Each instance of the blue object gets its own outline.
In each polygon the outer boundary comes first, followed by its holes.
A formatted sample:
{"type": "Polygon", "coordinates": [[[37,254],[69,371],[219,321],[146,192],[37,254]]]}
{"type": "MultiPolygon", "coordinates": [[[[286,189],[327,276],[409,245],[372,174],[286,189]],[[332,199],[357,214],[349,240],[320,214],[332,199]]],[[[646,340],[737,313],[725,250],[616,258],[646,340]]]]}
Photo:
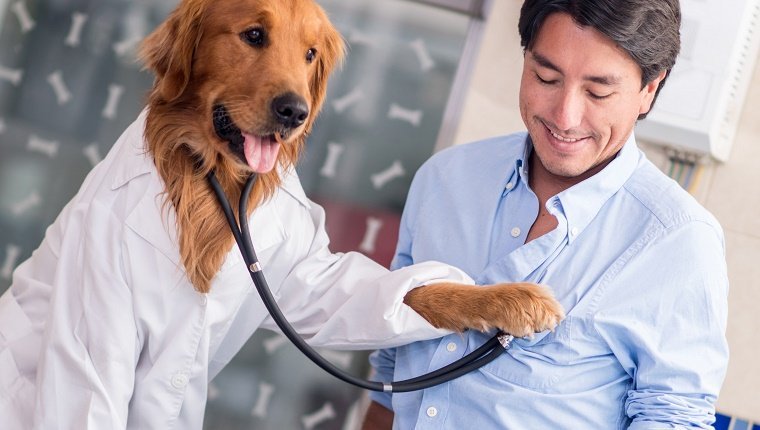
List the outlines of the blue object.
{"type": "MultiPolygon", "coordinates": [[[[634,419],[671,422],[685,426],[713,423],[712,409],[726,370],[728,353],[725,337],[728,286],[722,231],[716,220],[679,186],[643,157],[631,137],[617,156],[603,171],[549,199],[545,207],[559,221],[556,229],[524,245],[525,239],[538,212],[538,201],[528,184],[528,156],[531,150],[523,133],[450,148],[435,155],[416,173],[403,216],[394,268],[433,259],[460,267],[480,283],[528,281],[549,285],[569,315],[554,332],[541,333],[532,340],[516,340],[510,352],[478,371],[438,387],[414,393],[392,394],[373,393],[371,398],[394,410],[398,427],[422,429],[459,428],[497,429],[510,428],[647,428],[634,419]]],[[[372,354],[371,360],[381,380],[404,379],[451,362],[487,339],[487,335],[471,331],[372,354]]]]}

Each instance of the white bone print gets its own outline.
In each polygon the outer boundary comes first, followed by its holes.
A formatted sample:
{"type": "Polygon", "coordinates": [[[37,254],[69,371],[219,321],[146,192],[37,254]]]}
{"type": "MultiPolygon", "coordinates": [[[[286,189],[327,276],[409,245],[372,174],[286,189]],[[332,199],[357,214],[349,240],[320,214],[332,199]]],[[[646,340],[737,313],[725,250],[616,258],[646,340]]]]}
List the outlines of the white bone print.
{"type": "Polygon", "coordinates": [[[336,414],[334,409],[331,403],[326,403],[322,408],[317,411],[313,413],[302,417],[302,422],[305,428],[309,430],[324,422],[335,418],[336,414]]]}
{"type": "Polygon", "coordinates": [[[399,160],[395,160],[390,167],[383,171],[378,173],[371,176],[371,180],[375,189],[379,189],[386,185],[387,183],[396,178],[402,177],[406,174],[402,164],[399,160]]]}
{"type": "Polygon", "coordinates": [[[262,418],[266,417],[269,409],[269,405],[272,396],[275,390],[274,386],[267,383],[263,382],[259,384],[259,393],[256,404],[252,410],[251,415],[262,418]]]}
{"type": "Polygon", "coordinates": [[[341,113],[351,106],[355,104],[364,98],[364,92],[359,88],[355,88],[354,90],[342,97],[333,101],[333,106],[338,113],[341,113]]]}
{"type": "Polygon", "coordinates": [[[27,213],[34,208],[38,206],[42,203],[42,200],[37,192],[33,192],[32,194],[27,197],[23,200],[11,206],[11,211],[17,218],[27,213]]]}
{"type": "Polygon", "coordinates": [[[72,47],[78,47],[81,43],[81,35],[85,24],[88,19],[88,15],[78,12],[74,12],[71,16],[71,26],[68,34],[64,42],[65,45],[72,47]]]}
{"type": "Polygon", "coordinates": [[[19,257],[21,253],[21,248],[13,244],[8,244],[6,247],[6,254],[4,262],[0,271],[0,277],[6,279],[10,279],[12,273],[16,266],[19,257]]]}
{"type": "Polygon", "coordinates": [[[375,252],[377,238],[383,224],[382,220],[374,217],[368,217],[366,221],[366,227],[365,234],[363,240],[359,246],[359,250],[368,254],[371,254],[375,252]]]}
{"type": "Polygon", "coordinates": [[[270,355],[277,351],[281,347],[287,343],[287,338],[283,336],[274,336],[263,341],[263,345],[266,352],[270,355]]]}
{"type": "Polygon", "coordinates": [[[59,147],[59,142],[55,141],[47,140],[40,138],[34,135],[31,135],[27,143],[27,150],[44,154],[51,158],[53,158],[57,155],[59,147]]]}
{"type": "Polygon", "coordinates": [[[117,42],[112,45],[112,48],[118,56],[123,56],[135,49],[137,45],[142,39],[137,37],[133,37],[117,42]]]}
{"type": "Polygon", "coordinates": [[[390,108],[388,115],[389,119],[397,119],[402,120],[411,124],[419,128],[419,126],[423,117],[423,112],[420,110],[416,110],[408,109],[394,103],[393,103],[390,108]]]}
{"type": "Polygon", "coordinates": [[[116,118],[117,114],[117,110],[118,104],[124,92],[124,87],[120,85],[110,84],[108,90],[109,93],[107,101],[101,114],[103,118],[112,119],[116,118]]]}
{"type": "Polygon", "coordinates": [[[372,46],[376,44],[373,36],[363,33],[357,30],[353,30],[349,35],[348,40],[351,45],[357,45],[372,46]]]}
{"type": "Polygon", "coordinates": [[[4,80],[9,82],[15,86],[18,86],[23,76],[23,70],[19,69],[12,69],[0,66],[0,79],[4,80]]]}
{"type": "Polygon", "coordinates": [[[60,105],[63,105],[71,100],[72,95],[64,81],[62,71],[58,70],[48,76],[47,80],[53,89],[57,99],[57,103],[60,105]]]}
{"type": "Polygon", "coordinates": [[[418,59],[420,66],[423,71],[428,71],[434,67],[435,63],[430,56],[429,51],[423,39],[417,39],[409,44],[415,53],[418,59]]]}
{"type": "Polygon", "coordinates": [[[334,177],[336,174],[336,169],[340,156],[343,152],[346,146],[333,142],[328,142],[327,147],[328,153],[325,162],[320,171],[320,174],[325,177],[334,177]]]}
{"type": "Polygon", "coordinates": [[[21,27],[23,33],[26,33],[30,31],[34,28],[36,24],[30,15],[25,3],[22,1],[18,1],[10,7],[12,11],[16,16],[18,20],[21,27]]]}
{"type": "Polygon", "coordinates": [[[93,167],[101,161],[102,159],[97,143],[92,143],[83,149],[83,153],[93,167]]]}

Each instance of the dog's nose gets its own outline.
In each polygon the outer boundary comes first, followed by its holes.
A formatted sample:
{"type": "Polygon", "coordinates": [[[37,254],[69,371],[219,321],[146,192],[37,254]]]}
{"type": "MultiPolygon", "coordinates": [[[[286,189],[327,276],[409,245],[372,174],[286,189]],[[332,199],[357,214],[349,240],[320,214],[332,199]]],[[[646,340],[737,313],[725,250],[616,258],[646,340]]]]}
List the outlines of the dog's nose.
{"type": "Polygon", "coordinates": [[[307,118],[309,113],[309,109],[305,100],[296,94],[292,93],[286,93],[274,99],[271,106],[277,121],[284,126],[288,128],[295,128],[303,124],[307,118]]]}

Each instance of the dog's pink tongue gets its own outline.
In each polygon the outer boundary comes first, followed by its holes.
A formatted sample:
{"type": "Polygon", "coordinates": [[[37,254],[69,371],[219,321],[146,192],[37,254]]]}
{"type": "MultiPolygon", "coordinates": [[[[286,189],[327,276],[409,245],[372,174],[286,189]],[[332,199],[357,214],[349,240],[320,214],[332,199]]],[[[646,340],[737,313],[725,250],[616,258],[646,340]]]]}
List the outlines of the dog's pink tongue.
{"type": "Polygon", "coordinates": [[[254,172],[262,174],[271,171],[274,167],[277,159],[277,155],[280,147],[279,143],[270,137],[259,137],[243,133],[244,139],[244,151],[247,163],[254,172]]]}

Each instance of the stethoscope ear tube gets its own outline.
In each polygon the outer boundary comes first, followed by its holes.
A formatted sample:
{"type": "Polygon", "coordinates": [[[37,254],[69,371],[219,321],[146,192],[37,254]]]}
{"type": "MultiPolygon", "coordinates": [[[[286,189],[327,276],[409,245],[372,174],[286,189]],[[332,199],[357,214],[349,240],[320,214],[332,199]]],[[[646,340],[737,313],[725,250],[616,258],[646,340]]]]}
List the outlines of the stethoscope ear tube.
{"type": "Polygon", "coordinates": [[[511,346],[512,336],[501,332],[474,351],[449,365],[424,375],[406,380],[386,383],[358,378],[338,368],[321,356],[303,340],[283,315],[270,291],[265,277],[259,263],[251,240],[247,217],[247,201],[256,179],[256,174],[251,175],[246,182],[239,202],[238,223],[226,195],[218,182],[213,171],[208,174],[208,179],[221,205],[254,284],[265,306],[277,325],[286,337],[306,356],[325,371],[349,384],[372,391],[399,393],[420,390],[444,383],[477,369],[493,361],[511,346]]]}

